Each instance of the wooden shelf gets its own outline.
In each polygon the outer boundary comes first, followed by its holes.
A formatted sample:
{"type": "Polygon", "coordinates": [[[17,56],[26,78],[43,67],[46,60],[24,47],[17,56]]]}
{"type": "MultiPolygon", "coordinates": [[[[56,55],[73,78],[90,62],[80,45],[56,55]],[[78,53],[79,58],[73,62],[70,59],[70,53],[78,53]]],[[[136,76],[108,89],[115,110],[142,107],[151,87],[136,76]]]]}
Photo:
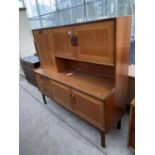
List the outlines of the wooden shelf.
{"type": "Polygon", "coordinates": [[[59,73],[55,71],[50,69],[51,70],[44,68],[40,68],[35,70],[36,73],[43,75],[51,79],[64,84],[80,91],[97,98],[103,100],[112,93],[114,86],[114,82],[111,80],[104,78],[99,77],[84,73],[75,71],[70,71],[59,73]]]}
{"type": "Polygon", "coordinates": [[[65,59],[78,61],[82,62],[86,62],[94,64],[104,65],[109,66],[114,66],[114,64],[111,64],[99,62],[95,61],[97,62],[88,60],[81,60],[83,59],[69,57],[64,56],[60,55],[62,56],[56,55],[54,56],[57,58],[64,58],[65,59]]]}

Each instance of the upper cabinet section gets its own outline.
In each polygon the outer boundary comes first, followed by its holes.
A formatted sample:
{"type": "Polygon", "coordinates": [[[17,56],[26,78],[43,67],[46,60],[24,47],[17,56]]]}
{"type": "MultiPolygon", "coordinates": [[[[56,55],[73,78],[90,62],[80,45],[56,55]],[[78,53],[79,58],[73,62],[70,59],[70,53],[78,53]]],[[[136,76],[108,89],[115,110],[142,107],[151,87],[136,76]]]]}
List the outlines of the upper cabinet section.
{"type": "Polygon", "coordinates": [[[42,60],[41,61],[43,65],[45,65],[50,66],[52,62],[50,54],[54,57],[56,56],[59,57],[81,61],[99,64],[102,64],[110,66],[114,66],[115,46],[115,41],[116,20],[114,17],[113,19],[97,21],[98,22],[93,22],[74,25],[51,28],[43,30],[35,30],[34,32],[35,40],[37,45],[37,49],[42,60]]]}
{"type": "Polygon", "coordinates": [[[114,61],[114,42],[115,36],[114,25],[114,21],[107,21],[105,22],[95,23],[91,24],[87,24],[76,26],[74,28],[74,32],[78,43],[76,47],[77,55],[78,58],[87,61],[91,61],[93,62],[106,64],[113,65],[114,61]]]}
{"type": "Polygon", "coordinates": [[[53,65],[52,51],[50,47],[49,38],[48,40],[49,31],[47,30],[40,30],[38,31],[34,31],[33,34],[34,36],[36,49],[40,59],[41,63],[42,66],[47,67],[52,67],[53,65]]]}
{"type": "Polygon", "coordinates": [[[71,27],[65,27],[53,29],[51,29],[49,34],[50,36],[50,42],[54,51],[55,55],[58,56],[62,56],[71,58],[75,58],[75,49],[73,45],[72,45],[74,33],[72,25],[71,27]]]}

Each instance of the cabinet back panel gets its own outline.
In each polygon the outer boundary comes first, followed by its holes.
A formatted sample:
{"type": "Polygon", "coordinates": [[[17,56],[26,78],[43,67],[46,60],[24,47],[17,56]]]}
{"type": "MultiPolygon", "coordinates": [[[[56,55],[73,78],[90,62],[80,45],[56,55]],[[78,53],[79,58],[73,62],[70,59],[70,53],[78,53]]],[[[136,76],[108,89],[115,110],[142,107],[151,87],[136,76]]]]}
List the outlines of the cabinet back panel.
{"type": "Polygon", "coordinates": [[[115,71],[114,67],[112,66],[108,66],[97,64],[90,63],[77,61],[61,58],[56,57],[56,63],[58,72],[64,72],[70,70],[74,70],[78,71],[83,72],[97,76],[103,77],[105,78],[114,79],[115,71]]]}
{"type": "Polygon", "coordinates": [[[107,66],[95,64],[83,62],[73,61],[71,61],[69,62],[72,69],[75,70],[79,71],[84,72],[98,76],[105,77],[105,78],[114,79],[114,71],[115,71],[113,66],[107,66]]]}

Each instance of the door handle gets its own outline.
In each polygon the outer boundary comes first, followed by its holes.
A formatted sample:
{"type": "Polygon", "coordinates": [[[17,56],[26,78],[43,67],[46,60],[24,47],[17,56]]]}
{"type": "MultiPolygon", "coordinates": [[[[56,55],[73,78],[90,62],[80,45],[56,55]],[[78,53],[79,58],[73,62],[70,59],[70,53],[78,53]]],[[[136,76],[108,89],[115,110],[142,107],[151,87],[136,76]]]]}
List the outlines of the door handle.
{"type": "Polygon", "coordinates": [[[77,34],[74,38],[74,46],[78,46],[78,39],[77,34]]]}
{"type": "Polygon", "coordinates": [[[72,46],[78,46],[78,37],[73,35],[72,34],[71,41],[72,46]]]}
{"type": "Polygon", "coordinates": [[[71,39],[70,42],[71,40],[71,45],[74,46],[74,35],[72,35],[71,39]]]}

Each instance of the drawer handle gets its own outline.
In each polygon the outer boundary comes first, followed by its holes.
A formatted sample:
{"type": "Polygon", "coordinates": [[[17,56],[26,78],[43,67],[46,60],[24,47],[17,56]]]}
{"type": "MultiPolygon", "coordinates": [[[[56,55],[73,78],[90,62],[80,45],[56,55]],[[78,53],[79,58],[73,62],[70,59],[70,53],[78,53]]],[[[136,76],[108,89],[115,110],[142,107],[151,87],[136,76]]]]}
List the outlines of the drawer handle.
{"type": "Polygon", "coordinates": [[[70,100],[72,100],[72,94],[69,95],[70,100]]]}
{"type": "Polygon", "coordinates": [[[44,86],[47,84],[44,82],[41,84],[44,86]]]}
{"type": "Polygon", "coordinates": [[[72,94],[70,94],[71,102],[75,103],[76,101],[76,99],[74,95],[72,94]]]}
{"type": "Polygon", "coordinates": [[[47,88],[43,88],[43,91],[47,92],[47,88]]]}
{"type": "Polygon", "coordinates": [[[41,78],[42,80],[46,78],[44,76],[40,76],[40,80],[41,78]]]}

